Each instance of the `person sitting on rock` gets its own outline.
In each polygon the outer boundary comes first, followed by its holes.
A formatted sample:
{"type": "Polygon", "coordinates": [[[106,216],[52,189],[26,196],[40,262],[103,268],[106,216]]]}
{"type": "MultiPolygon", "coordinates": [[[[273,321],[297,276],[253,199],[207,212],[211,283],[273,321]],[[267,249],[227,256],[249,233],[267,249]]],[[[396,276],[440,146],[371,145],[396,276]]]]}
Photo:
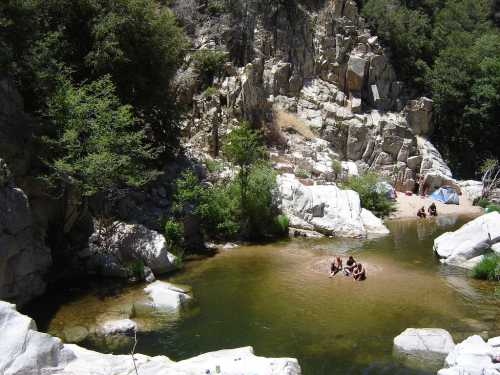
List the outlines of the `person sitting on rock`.
{"type": "Polygon", "coordinates": [[[346,276],[350,276],[353,272],[353,271],[357,264],[353,257],[354,256],[349,256],[349,257],[346,263],[346,267],[344,267],[344,272],[346,276]]]}
{"type": "Polygon", "coordinates": [[[343,265],[342,260],[340,257],[336,257],[336,259],[331,263],[330,278],[334,276],[343,269],[343,265]]]}
{"type": "Polygon", "coordinates": [[[357,264],[353,271],[353,278],[357,281],[361,281],[366,279],[366,271],[362,264],[361,263],[357,263],[357,264]]]}
{"type": "Polygon", "coordinates": [[[439,215],[437,213],[437,208],[434,202],[429,206],[428,211],[429,216],[435,216],[439,215]]]}
{"type": "Polygon", "coordinates": [[[417,217],[422,218],[426,218],[426,216],[425,207],[422,207],[417,213],[417,217]]]}

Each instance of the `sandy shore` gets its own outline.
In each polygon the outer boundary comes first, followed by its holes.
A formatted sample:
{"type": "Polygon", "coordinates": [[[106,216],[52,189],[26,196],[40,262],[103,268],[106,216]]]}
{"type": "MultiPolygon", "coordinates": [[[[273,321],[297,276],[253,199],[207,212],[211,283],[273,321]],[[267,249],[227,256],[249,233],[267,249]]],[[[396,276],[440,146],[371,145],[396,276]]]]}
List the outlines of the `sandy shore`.
{"type": "Polygon", "coordinates": [[[427,209],[433,201],[437,207],[438,215],[453,215],[476,216],[483,214],[483,209],[477,206],[473,206],[471,201],[467,199],[464,195],[460,196],[460,205],[449,204],[445,204],[434,200],[428,197],[423,198],[416,195],[408,196],[398,191],[397,204],[397,211],[391,215],[389,219],[396,219],[417,218],[416,213],[423,205],[427,213],[427,209]]]}

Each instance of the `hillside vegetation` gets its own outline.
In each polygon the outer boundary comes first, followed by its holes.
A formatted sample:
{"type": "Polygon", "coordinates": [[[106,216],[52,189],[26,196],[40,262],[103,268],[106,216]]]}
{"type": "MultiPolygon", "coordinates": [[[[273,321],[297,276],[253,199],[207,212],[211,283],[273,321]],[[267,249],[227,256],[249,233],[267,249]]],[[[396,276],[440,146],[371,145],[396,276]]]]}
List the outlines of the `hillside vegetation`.
{"type": "Polygon", "coordinates": [[[454,171],[463,177],[474,177],[474,173],[483,160],[489,157],[499,158],[500,126],[500,32],[493,22],[494,2],[489,0],[368,0],[359,2],[363,8],[363,13],[376,33],[391,50],[393,62],[399,77],[405,81],[414,94],[431,96],[434,102],[435,143],[449,161],[454,171]]]}

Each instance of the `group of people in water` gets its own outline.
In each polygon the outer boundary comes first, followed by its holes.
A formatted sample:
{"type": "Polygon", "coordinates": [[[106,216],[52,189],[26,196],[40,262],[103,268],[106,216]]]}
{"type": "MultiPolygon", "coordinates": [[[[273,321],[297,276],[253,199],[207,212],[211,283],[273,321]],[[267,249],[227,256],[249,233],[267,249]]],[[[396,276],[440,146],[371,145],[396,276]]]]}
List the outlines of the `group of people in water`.
{"type": "Polygon", "coordinates": [[[429,216],[438,216],[437,209],[437,208],[434,202],[428,207],[427,214],[424,206],[423,206],[418,210],[417,215],[418,218],[426,218],[428,213],[429,216]]]}
{"type": "Polygon", "coordinates": [[[334,276],[342,270],[345,276],[352,276],[355,281],[361,281],[366,279],[366,270],[364,266],[353,258],[353,256],[349,256],[345,266],[343,266],[343,262],[341,257],[336,257],[334,261],[331,263],[330,274],[330,278],[334,276]]]}

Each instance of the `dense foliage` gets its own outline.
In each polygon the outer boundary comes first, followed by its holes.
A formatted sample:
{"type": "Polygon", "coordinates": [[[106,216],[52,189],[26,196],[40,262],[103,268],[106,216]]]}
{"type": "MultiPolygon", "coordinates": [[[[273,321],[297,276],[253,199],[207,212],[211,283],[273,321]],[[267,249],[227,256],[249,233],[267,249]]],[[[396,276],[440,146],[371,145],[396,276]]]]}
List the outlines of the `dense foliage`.
{"type": "Polygon", "coordinates": [[[84,195],[90,195],[122,186],[142,186],[155,175],[154,170],[144,168],[145,162],[154,157],[155,151],[145,143],[144,131],[140,129],[129,105],[121,105],[115,94],[114,87],[109,77],[105,77],[99,80],[76,88],[68,81],[60,82],[56,91],[47,104],[47,124],[50,128],[51,137],[44,138],[52,156],[50,163],[56,173],[63,181],[67,175],[80,185],[84,195]]]}
{"type": "Polygon", "coordinates": [[[471,276],[478,279],[489,280],[493,281],[495,280],[500,281],[500,257],[494,254],[488,255],[483,258],[480,263],[477,264],[471,271],[471,276]]]}
{"type": "Polygon", "coordinates": [[[344,189],[350,189],[355,191],[359,194],[362,207],[371,211],[377,216],[382,217],[388,216],[390,214],[395,211],[396,203],[390,199],[388,197],[386,193],[383,189],[378,188],[380,182],[382,181],[378,175],[374,173],[367,173],[360,176],[354,176],[347,179],[347,180],[341,184],[344,189]]]}
{"type": "Polygon", "coordinates": [[[222,240],[229,240],[241,238],[256,240],[264,238],[285,235],[288,231],[288,218],[280,214],[274,199],[274,193],[276,189],[276,174],[266,161],[262,160],[265,152],[258,133],[250,129],[246,123],[232,131],[228,137],[227,145],[224,150],[226,157],[238,167],[238,172],[235,178],[221,181],[213,185],[202,185],[196,175],[189,171],[184,173],[181,178],[177,180],[177,191],[174,198],[175,202],[175,210],[181,215],[191,212],[200,218],[203,231],[206,237],[222,240]]]}
{"type": "Polygon", "coordinates": [[[431,96],[434,101],[434,120],[436,127],[434,140],[458,173],[465,177],[471,177],[483,160],[491,156],[500,157],[497,145],[500,141],[500,32],[492,21],[492,2],[488,0],[366,0],[363,5],[363,14],[391,51],[399,77],[405,80],[413,95],[421,94],[431,96]]]}
{"type": "Polygon", "coordinates": [[[159,154],[166,156],[172,155],[178,145],[177,115],[169,89],[169,84],[181,61],[185,43],[184,35],[173,14],[162,2],[151,0],[4,0],[0,4],[0,70],[14,79],[21,91],[28,111],[37,116],[41,124],[36,133],[47,143],[58,146],[45,148],[48,153],[43,153],[44,165],[75,178],[85,185],[85,192],[89,194],[118,184],[137,185],[145,182],[151,168],[146,162],[159,154]],[[102,178],[95,178],[100,171],[102,178]]]}

